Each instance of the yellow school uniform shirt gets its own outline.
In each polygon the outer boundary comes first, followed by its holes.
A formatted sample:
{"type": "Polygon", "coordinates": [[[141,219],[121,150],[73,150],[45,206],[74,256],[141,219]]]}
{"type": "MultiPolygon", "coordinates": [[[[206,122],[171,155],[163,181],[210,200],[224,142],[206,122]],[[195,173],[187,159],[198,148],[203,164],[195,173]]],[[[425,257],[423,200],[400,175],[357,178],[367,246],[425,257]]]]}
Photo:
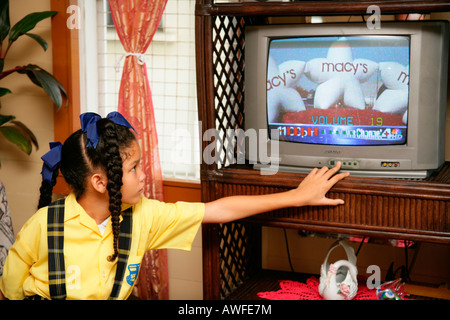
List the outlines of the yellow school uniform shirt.
{"type": "MultiPolygon", "coordinates": [[[[107,257],[113,254],[113,237],[111,221],[108,221],[105,232],[101,234],[95,222],[77,202],[74,194],[70,194],[65,201],[64,240],[64,251],[66,271],[66,281],[67,299],[108,299],[112,290],[117,264],[117,259],[113,262],[108,262],[107,257]]],[[[204,204],[180,202],[169,204],[142,197],[139,203],[133,206],[133,223],[131,249],[121,290],[118,299],[125,299],[131,294],[144,253],[148,250],[167,248],[190,250],[195,236],[204,217],[204,204]]],[[[48,270],[47,222],[47,207],[39,209],[27,222],[17,236],[14,244],[10,249],[4,267],[3,275],[0,281],[0,289],[8,299],[23,299],[27,296],[39,295],[49,299],[48,270]]]]}

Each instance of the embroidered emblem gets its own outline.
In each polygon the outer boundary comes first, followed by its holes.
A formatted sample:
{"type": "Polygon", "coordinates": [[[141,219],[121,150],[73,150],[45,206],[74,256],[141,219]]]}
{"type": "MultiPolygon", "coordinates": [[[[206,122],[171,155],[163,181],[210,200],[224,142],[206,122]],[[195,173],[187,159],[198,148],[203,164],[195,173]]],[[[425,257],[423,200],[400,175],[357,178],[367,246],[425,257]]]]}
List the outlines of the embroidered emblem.
{"type": "Polygon", "coordinates": [[[139,271],[140,263],[136,263],[138,264],[132,264],[128,265],[129,275],[127,275],[126,280],[128,284],[128,285],[132,286],[134,283],[137,277],[139,271]]]}

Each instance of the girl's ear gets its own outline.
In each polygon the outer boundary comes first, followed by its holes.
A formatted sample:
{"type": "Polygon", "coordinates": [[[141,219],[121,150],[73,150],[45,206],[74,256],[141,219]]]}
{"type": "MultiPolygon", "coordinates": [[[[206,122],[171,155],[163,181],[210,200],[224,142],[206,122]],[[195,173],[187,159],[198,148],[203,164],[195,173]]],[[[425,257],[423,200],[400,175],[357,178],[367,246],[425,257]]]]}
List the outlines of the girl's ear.
{"type": "Polygon", "coordinates": [[[96,191],[100,193],[104,193],[107,192],[106,185],[107,187],[107,176],[102,173],[94,173],[90,178],[90,182],[92,186],[96,191]]]}

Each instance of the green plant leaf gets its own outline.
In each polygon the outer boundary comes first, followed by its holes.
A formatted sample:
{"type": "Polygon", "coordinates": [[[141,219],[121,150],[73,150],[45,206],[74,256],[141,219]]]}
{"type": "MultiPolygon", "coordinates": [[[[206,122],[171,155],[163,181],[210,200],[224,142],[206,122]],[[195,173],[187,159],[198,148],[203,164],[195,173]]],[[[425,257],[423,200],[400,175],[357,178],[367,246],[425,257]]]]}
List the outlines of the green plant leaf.
{"type": "Polygon", "coordinates": [[[7,94],[11,93],[11,91],[9,89],[5,88],[0,88],[0,97],[1,97],[7,94]]]}
{"type": "Polygon", "coordinates": [[[41,83],[40,83],[34,75],[34,72],[31,70],[29,70],[28,66],[25,66],[21,69],[16,71],[21,74],[26,74],[32,82],[36,85],[40,87],[42,87],[41,83]]]}
{"type": "Polygon", "coordinates": [[[30,33],[25,33],[25,35],[26,35],[33,39],[41,45],[45,52],[47,50],[48,46],[47,42],[44,39],[38,35],[30,33]]]}
{"type": "Polygon", "coordinates": [[[0,114],[0,126],[1,126],[6,123],[11,121],[15,120],[16,117],[11,115],[4,115],[0,114]]]}
{"type": "Polygon", "coordinates": [[[15,127],[11,126],[2,126],[4,127],[0,127],[0,133],[1,133],[10,141],[16,145],[23,151],[29,155],[30,155],[32,150],[32,146],[30,141],[26,135],[19,129],[15,127]]]}
{"type": "Polygon", "coordinates": [[[29,14],[15,24],[11,29],[9,36],[9,42],[13,42],[17,40],[18,37],[26,33],[31,30],[35,27],[37,23],[56,14],[58,11],[46,11],[42,12],[37,12],[29,14]]]}
{"type": "Polygon", "coordinates": [[[7,0],[0,0],[0,43],[5,39],[8,34],[10,29],[9,8],[9,1],[7,0]]]}
{"type": "Polygon", "coordinates": [[[29,64],[23,70],[17,71],[20,73],[26,73],[32,82],[41,87],[42,87],[56,105],[58,110],[59,110],[62,105],[63,99],[67,100],[66,101],[66,107],[68,103],[66,92],[64,88],[60,82],[52,75],[40,67],[35,65],[29,64]]]}
{"type": "MultiPolygon", "coordinates": [[[[23,136],[25,138],[37,148],[35,149],[39,149],[39,147],[37,139],[33,132],[29,129],[26,125],[19,121],[15,121],[16,117],[12,115],[6,115],[0,114],[0,130],[4,130],[3,134],[10,140],[14,142],[15,141],[19,141],[19,144],[15,142],[23,151],[24,149],[20,145],[23,145],[22,138],[18,139],[21,133],[23,136]],[[15,128],[12,131],[11,128],[15,128]],[[20,134],[18,131],[21,131],[20,134]]],[[[28,143],[25,143],[27,149],[28,143]]]]}
{"type": "Polygon", "coordinates": [[[11,121],[11,122],[23,131],[30,141],[36,148],[37,149],[39,149],[39,145],[36,137],[34,134],[26,125],[19,121],[11,121]]]}
{"type": "Polygon", "coordinates": [[[2,58],[0,58],[0,74],[3,70],[4,66],[4,59],[2,58]]]}

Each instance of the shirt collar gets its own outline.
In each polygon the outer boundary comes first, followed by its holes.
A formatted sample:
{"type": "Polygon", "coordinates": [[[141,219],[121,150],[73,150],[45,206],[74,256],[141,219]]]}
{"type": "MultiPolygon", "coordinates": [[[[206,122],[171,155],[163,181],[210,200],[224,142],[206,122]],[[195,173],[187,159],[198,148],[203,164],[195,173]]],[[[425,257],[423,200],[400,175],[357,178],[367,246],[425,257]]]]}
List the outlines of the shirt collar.
{"type": "MultiPolygon", "coordinates": [[[[65,222],[71,219],[81,215],[85,215],[88,217],[90,217],[85,211],[83,207],[77,202],[75,194],[72,192],[66,197],[65,204],[65,218],[64,220],[65,222]]],[[[122,211],[126,210],[127,209],[133,205],[127,204],[122,204],[122,208],[121,206],[122,211]]],[[[119,220],[122,221],[122,215],[119,220]]]]}
{"type": "Polygon", "coordinates": [[[66,197],[65,204],[65,216],[64,220],[65,222],[71,219],[81,215],[81,213],[87,214],[84,209],[77,201],[74,193],[72,192],[66,197]]]}

